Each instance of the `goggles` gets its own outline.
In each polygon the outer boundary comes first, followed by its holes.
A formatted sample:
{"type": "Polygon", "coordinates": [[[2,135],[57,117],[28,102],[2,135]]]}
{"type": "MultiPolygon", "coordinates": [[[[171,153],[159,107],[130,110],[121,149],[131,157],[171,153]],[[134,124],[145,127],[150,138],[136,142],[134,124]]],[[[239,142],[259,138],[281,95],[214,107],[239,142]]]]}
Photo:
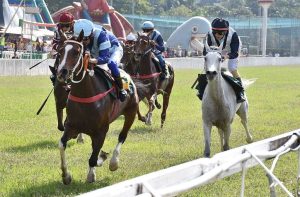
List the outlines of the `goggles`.
{"type": "Polygon", "coordinates": [[[217,30],[213,30],[213,34],[217,34],[222,35],[224,36],[227,32],[228,31],[217,30]]]}

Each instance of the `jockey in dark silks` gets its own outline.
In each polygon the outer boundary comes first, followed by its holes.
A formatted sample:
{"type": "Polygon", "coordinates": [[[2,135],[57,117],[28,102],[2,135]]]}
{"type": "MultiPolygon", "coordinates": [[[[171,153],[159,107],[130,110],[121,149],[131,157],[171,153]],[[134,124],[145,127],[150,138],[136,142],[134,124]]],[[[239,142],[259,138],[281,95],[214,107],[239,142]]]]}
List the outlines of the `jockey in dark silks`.
{"type": "Polygon", "coordinates": [[[149,37],[151,41],[150,42],[153,47],[153,52],[158,59],[161,67],[162,72],[160,76],[162,80],[168,77],[167,67],[166,66],[165,61],[162,54],[165,51],[164,42],[160,32],[158,30],[154,29],[154,24],[150,21],[145,21],[142,25],[142,29],[144,33],[148,34],[149,37]]]}
{"type": "Polygon", "coordinates": [[[122,103],[127,97],[127,92],[123,88],[123,84],[119,69],[117,64],[122,57],[123,53],[119,50],[119,46],[122,48],[117,39],[114,39],[113,38],[112,35],[109,35],[109,32],[102,28],[95,28],[93,23],[86,19],[80,19],[75,22],[74,27],[74,36],[78,37],[82,29],[84,33],[83,44],[86,49],[90,51],[92,58],[90,58],[89,62],[96,65],[107,64],[114,78],[119,89],[119,98],[122,103]],[[109,39],[111,38],[114,40],[109,39]]]}
{"type": "MultiPolygon", "coordinates": [[[[207,44],[210,46],[220,46],[222,42],[223,44],[222,52],[222,56],[224,59],[228,59],[228,69],[236,80],[240,83],[241,87],[242,86],[242,82],[239,74],[237,69],[238,65],[238,58],[241,46],[241,42],[236,32],[233,28],[229,27],[229,22],[221,18],[217,18],[212,21],[212,31],[210,31],[207,35],[207,44]]],[[[200,88],[200,89],[197,95],[201,100],[202,98],[206,84],[205,85],[206,77],[201,77],[204,78],[199,80],[203,82],[204,83],[199,82],[200,86],[202,84],[204,88],[200,88]]],[[[237,98],[237,102],[240,103],[245,101],[244,94],[244,90],[240,91],[239,90],[236,94],[237,98]]],[[[207,52],[204,46],[203,54],[204,56],[208,53],[207,52]]]]}
{"type": "MultiPolygon", "coordinates": [[[[67,37],[71,37],[73,34],[74,16],[71,14],[67,12],[60,14],[59,23],[57,24],[57,28],[54,33],[54,37],[52,41],[53,45],[52,52],[50,52],[54,55],[55,53],[56,59],[54,64],[54,68],[56,71],[58,66],[59,60],[59,54],[57,53],[59,42],[60,44],[60,39],[61,39],[59,31],[62,31],[62,33],[65,33],[67,37]]],[[[50,78],[53,84],[54,85],[56,77],[55,73],[51,75],[50,78]]]]}

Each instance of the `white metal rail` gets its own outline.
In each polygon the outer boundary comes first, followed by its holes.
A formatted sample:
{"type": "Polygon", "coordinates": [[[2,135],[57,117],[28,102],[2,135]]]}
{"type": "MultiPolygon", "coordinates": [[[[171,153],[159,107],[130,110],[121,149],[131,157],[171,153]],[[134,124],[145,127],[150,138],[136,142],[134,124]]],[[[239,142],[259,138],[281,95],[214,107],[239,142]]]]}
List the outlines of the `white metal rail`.
{"type": "MultiPolygon", "coordinates": [[[[244,196],[244,181],[247,169],[257,165],[260,165],[266,172],[270,182],[270,196],[275,197],[276,193],[274,187],[278,184],[288,196],[293,196],[293,195],[273,173],[276,164],[280,156],[293,150],[299,150],[300,137],[300,129],[270,138],[247,145],[216,154],[213,158],[202,158],[179,165],[145,175],[110,186],[93,191],[80,195],[80,197],[100,197],[98,196],[113,197],[124,196],[129,197],[134,196],[145,197],[156,196],[154,197],[167,196],[173,196],[215,181],[231,175],[238,172],[242,171],[242,175],[241,196],[244,196]],[[275,158],[271,169],[269,169],[264,165],[263,161],[275,158]]],[[[300,169],[298,166],[298,174],[297,183],[300,176],[300,169]]]]}

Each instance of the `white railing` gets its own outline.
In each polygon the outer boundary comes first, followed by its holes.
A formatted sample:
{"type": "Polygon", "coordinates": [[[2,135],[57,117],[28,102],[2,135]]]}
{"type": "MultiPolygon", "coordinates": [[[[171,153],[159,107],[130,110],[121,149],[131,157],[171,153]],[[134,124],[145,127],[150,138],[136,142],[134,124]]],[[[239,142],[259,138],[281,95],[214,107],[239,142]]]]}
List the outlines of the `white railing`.
{"type": "Polygon", "coordinates": [[[43,60],[39,59],[0,59],[0,76],[24,76],[43,75],[50,75],[51,73],[49,67],[49,65],[53,66],[55,60],[53,59],[49,59],[41,63],[41,64],[30,70],[29,68],[37,63],[41,62],[43,60]]]}
{"type": "MultiPolygon", "coordinates": [[[[116,184],[80,195],[80,197],[96,197],[100,196],[111,197],[130,197],[135,196],[144,197],[153,196],[157,197],[174,196],[187,191],[218,180],[236,173],[242,171],[242,175],[241,196],[244,196],[244,181],[246,174],[246,169],[259,165],[265,170],[269,179],[270,187],[270,193],[272,197],[276,197],[275,186],[279,185],[288,196],[294,196],[273,173],[276,164],[280,156],[294,150],[299,150],[300,129],[270,138],[247,145],[216,154],[213,158],[202,158],[182,164],[166,169],[158,171],[116,184]],[[263,161],[275,158],[271,169],[269,169],[264,165],[263,161]]],[[[300,178],[299,173],[299,165],[298,167],[298,172],[297,183],[300,178]]]]}
{"type": "MultiPolygon", "coordinates": [[[[8,76],[31,75],[49,75],[50,73],[48,66],[54,64],[54,59],[50,59],[44,62],[38,66],[31,70],[28,70],[28,68],[36,63],[42,61],[34,59],[33,60],[23,59],[0,59],[0,76],[8,76]]],[[[297,65],[300,65],[300,57],[241,57],[239,60],[239,66],[263,66],[267,65],[272,66],[297,65]]],[[[172,64],[175,69],[197,69],[202,70],[204,63],[204,58],[183,58],[167,58],[166,60],[172,64]]],[[[225,61],[224,65],[227,65],[225,61]]]]}

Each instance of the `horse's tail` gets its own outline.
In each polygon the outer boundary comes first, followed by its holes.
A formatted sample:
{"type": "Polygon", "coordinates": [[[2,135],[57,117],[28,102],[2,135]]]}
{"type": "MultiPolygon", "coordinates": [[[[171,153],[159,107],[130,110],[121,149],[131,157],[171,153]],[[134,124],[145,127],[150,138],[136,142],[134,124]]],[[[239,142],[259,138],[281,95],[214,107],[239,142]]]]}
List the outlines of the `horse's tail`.
{"type": "Polygon", "coordinates": [[[148,88],[146,87],[152,84],[143,84],[142,81],[141,81],[137,79],[134,82],[134,83],[136,87],[138,96],[140,101],[144,99],[149,92],[148,88]]]}
{"type": "Polygon", "coordinates": [[[242,79],[242,83],[245,89],[247,89],[251,84],[252,86],[253,82],[254,84],[257,79],[258,78],[252,78],[254,79],[242,79]]]}

